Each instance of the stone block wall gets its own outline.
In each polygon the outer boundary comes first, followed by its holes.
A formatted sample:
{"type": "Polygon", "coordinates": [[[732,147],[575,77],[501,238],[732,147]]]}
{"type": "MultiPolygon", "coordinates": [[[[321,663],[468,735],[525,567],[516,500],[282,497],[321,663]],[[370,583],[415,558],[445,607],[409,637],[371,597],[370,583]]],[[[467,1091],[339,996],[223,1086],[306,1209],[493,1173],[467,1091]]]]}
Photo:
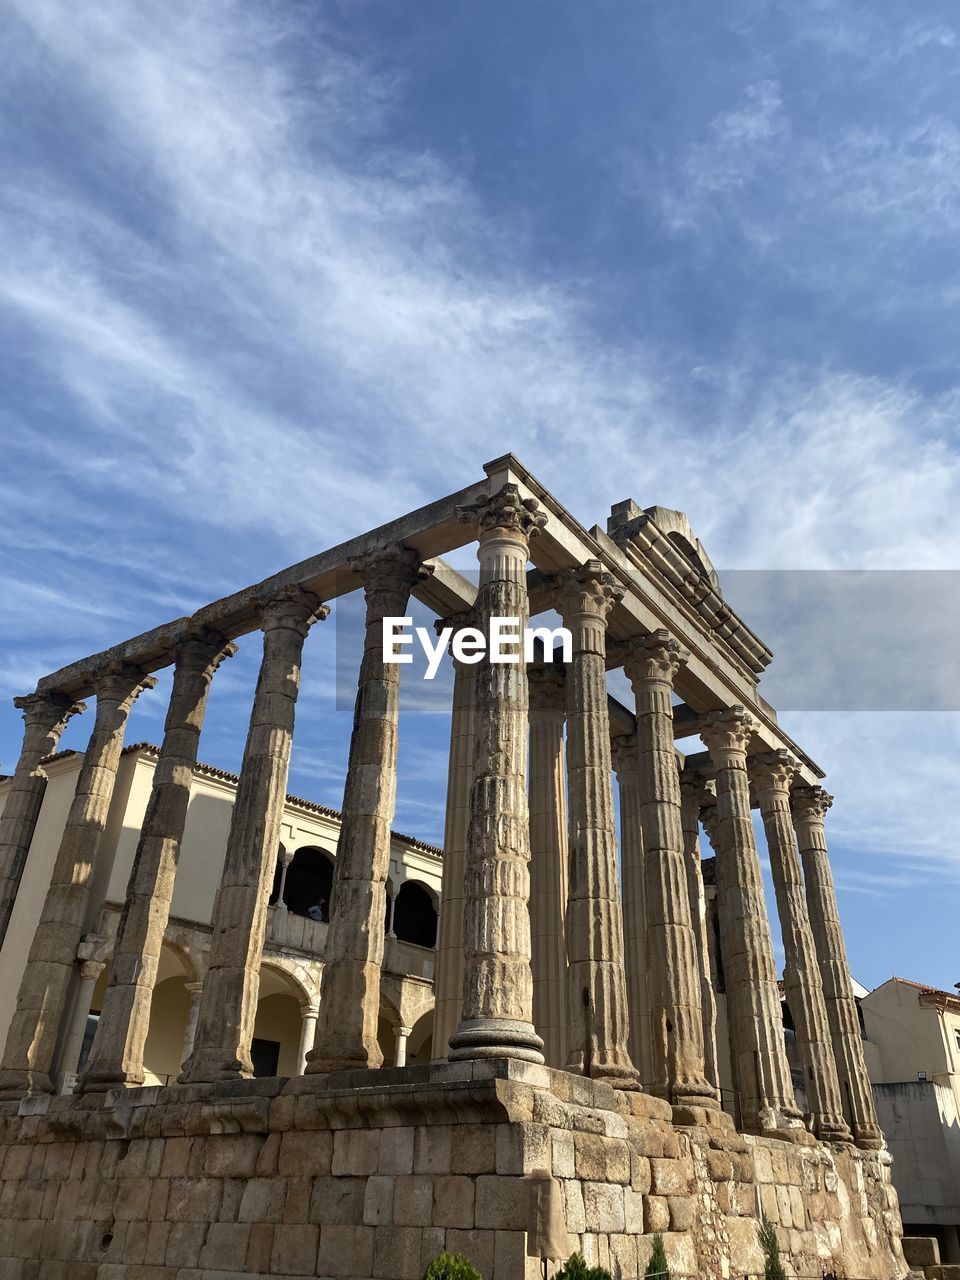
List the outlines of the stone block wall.
{"type": "Polygon", "coordinates": [[[899,1216],[886,1158],[849,1149],[742,1137],[720,1116],[677,1129],[666,1104],[642,1094],[621,1094],[583,1078],[515,1062],[498,1061],[202,1086],[179,1086],[3,1104],[0,1108],[0,1280],[251,1280],[313,1276],[337,1280],[418,1280],[429,1261],[445,1249],[470,1256],[484,1280],[533,1280],[541,1275],[539,1258],[526,1256],[532,1173],[549,1169],[562,1195],[570,1246],[623,1280],[643,1274],[653,1232],[661,1231],[674,1277],[756,1276],[763,1268],[756,1237],[759,1208],[776,1224],[790,1275],[817,1280],[830,1269],[853,1280],[893,1280],[904,1275],[899,1216]]]}

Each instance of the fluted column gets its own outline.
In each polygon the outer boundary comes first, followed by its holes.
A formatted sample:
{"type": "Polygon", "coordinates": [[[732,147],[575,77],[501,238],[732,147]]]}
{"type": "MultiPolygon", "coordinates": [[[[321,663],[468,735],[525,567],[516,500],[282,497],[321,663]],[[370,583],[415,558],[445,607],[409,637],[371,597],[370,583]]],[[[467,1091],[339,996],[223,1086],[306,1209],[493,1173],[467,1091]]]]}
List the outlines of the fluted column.
{"type": "Polygon", "coordinates": [[[674,677],[687,656],[665,630],[659,629],[648,636],[631,642],[624,648],[624,668],[635,694],[640,777],[641,821],[644,855],[644,876],[652,1078],[651,1090],[678,1105],[717,1106],[717,1092],[706,1078],[700,986],[696,938],[690,910],[681,821],[680,785],[673,734],[672,695],[674,677]]]}
{"type": "Polygon", "coordinates": [[[315,1044],[307,1058],[306,1073],[381,1067],[383,1056],[377,1038],[391,833],[395,807],[400,665],[383,661],[383,618],[404,616],[413,584],[428,573],[415,553],[396,543],[374,551],[352,566],[363,578],[366,604],[366,626],[331,895],[331,902],[315,1044]]]}
{"type": "Polygon", "coordinates": [[[878,1125],[871,1086],[865,1065],[860,1024],[853,992],[825,837],[824,820],[832,799],[823,787],[794,787],[790,798],[802,862],[809,916],[817,955],[834,1057],[847,1116],[857,1145],[869,1151],[883,1146],[883,1136],[878,1125]]]}
{"type": "Polygon", "coordinates": [[[221,879],[214,906],[211,945],[201,997],[194,1048],[179,1078],[186,1084],[252,1076],[250,1048],[255,1019],[269,895],[274,875],[287,782],[304,641],[312,624],[330,612],[312,593],[290,586],[265,603],[261,611],[263,652],[233,811],[221,879]]]}
{"type": "Polygon", "coordinates": [[[562,668],[556,663],[528,665],[530,705],[530,744],[529,789],[531,858],[530,869],[530,911],[534,1025],[544,1042],[545,1063],[558,1068],[565,1066],[567,1051],[567,959],[565,931],[567,896],[567,833],[564,748],[565,690],[562,668]]]}
{"type": "Polygon", "coordinates": [[[720,1083],[717,1050],[716,1027],[716,999],[712,980],[705,892],[703,882],[699,836],[699,817],[704,787],[700,778],[683,770],[680,775],[681,817],[690,914],[696,941],[703,1033],[705,1074],[709,1083],[719,1091],[720,1083]]]}
{"type": "MultiPolygon", "coordinates": [[[[459,1025],[462,1010],[464,962],[463,949],[463,900],[467,834],[473,773],[474,740],[473,736],[476,666],[454,659],[454,672],[443,850],[442,894],[440,903],[436,954],[434,1027],[431,1052],[434,1060],[446,1060],[450,1039],[459,1025]]],[[[456,632],[475,623],[473,612],[468,612],[437,622],[437,627],[452,626],[456,632]]]]}
{"type": "Polygon", "coordinates": [[[640,811],[641,806],[639,761],[636,733],[614,737],[612,744],[612,759],[618,782],[620,801],[620,835],[621,888],[624,937],[624,958],[630,1031],[628,1044],[631,1060],[637,1065],[644,1087],[648,1089],[654,1079],[650,1049],[649,997],[647,987],[647,946],[643,845],[640,811]]]}
{"type": "Polygon", "coordinates": [[[92,1048],[78,1085],[78,1092],[101,1092],[118,1085],[138,1086],[144,1082],[143,1054],[164,933],[166,929],[210,683],[219,663],[236,652],[236,645],[219,634],[206,634],[182,641],[176,648],[174,677],[161,749],[155,770],[152,790],[129,878],[109,972],[109,979],[92,1048]]]}
{"type": "Polygon", "coordinates": [[[460,513],[462,519],[476,522],[479,539],[479,590],[476,604],[477,626],[489,638],[491,617],[515,619],[519,628],[517,662],[493,663],[487,649],[477,668],[474,705],[475,747],[464,886],[464,979],[461,1023],[450,1041],[450,1060],[507,1056],[542,1063],[542,1041],[533,1027],[529,908],[529,818],[526,785],[528,734],[528,691],[525,665],[522,661],[522,638],[529,616],[525,571],[529,539],[546,522],[535,498],[521,499],[516,484],[507,484],[495,495],[460,513]]]}
{"type": "Polygon", "coordinates": [[[790,809],[790,788],[799,766],[784,749],[749,759],[750,774],[760,805],[770,859],[785,956],[784,983],[787,1003],[793,1018],[814,1134],[826,1141],[850,1141],[851,1134],[843,1116],[842,1103],[813,936],[807,906],[795,832],[790,809]]]}
{"type": "Polygon", "coordinates": [[[766,911],[760,863],[752,823],[746,756],[754,722],[741,706],[710,713],[701,733],[716,768],[716,834],[711,838],[715,849],[719,915],[730,1033],[732,1067],[739,1092],[743,1127],[751,1132],[795,1128],[801,1125],[785,1050],[781,1009],[768,915],[766,911]]]}
{"type": "Polygon", "coordinates": [[[36,693],[14,699],[14,704],[22,713],[25,727],[20,756],[10,782],[7,799],[0,821],[0,946],[6,934],[47,784],[47,776],[41,766],[41,761],[56,752],[62,732],[71,717],[84,711],[86,706],[58,693],[47,694],[36,693]]]}
{"type": "Polygon", "coordinates": [[[615,822],[612,791],[610,733],[606,679],[606,629],[609,612],[623,594],[597,560],[559,575],[555,604],[572,636],[572,659],[567,671],[567,712],[569,833],[567,928],[568,980],[568,1038],[567,1069],[628,1089],[640,1089],[639,1077],[628,1050],[629,1025],[615,822]]]}
{"type": "Polygon", "coordinates": [[[0,1069],[0,1097],[52,1092],[54,1060],[60,1031],[60,1020],[76,970],[77,950],[85,929],[90,886],[109,811],[129,712],[140,691],[156,686],[155,678],[133,668],[114,662],[93,681],[97,701],[95,723],[83,760],[41,914],[22,979],[0,1069]]]}

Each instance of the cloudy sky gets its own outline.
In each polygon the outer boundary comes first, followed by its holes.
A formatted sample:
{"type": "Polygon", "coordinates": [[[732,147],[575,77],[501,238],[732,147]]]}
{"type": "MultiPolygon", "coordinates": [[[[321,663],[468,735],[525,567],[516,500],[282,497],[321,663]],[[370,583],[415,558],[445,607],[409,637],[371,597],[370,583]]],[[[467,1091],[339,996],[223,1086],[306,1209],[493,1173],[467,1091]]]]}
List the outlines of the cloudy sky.
{"type": "MultiPolygon", "coordinates": [[[[945,2],[733,0],[703,2],[438,0],[275,3],[1,0],[0,281],[2,614],[0,768],[15,763],[20,725],[7,700],[47,671],[214,598],[477,478],[482,462],[511,449],[589,526],[623,498],[684,509],[726,578],[728,594],[778,654],[765,683],[786,727],[824,767],[837,800],[829,824],[853,969],[870,986],[895,972],[948,987],[960,978],[955,942],[960,904],[957,579],[960,568],[960,450],[957,439],[960,170],[956,10],[945,2]],[[901,571],[834,578],[835,570],[901,571]]],[[[338,804],[349,714],[333,695],[338,628],[327,622],[309,639],[291,789],[338,804]]],[[[440,839],[446,719],[413,688],[404,719],[399,828],[440,839]]],[[[202,757],[236,768],[257,660],[254,637],[217,677],[202,757]]],[[[136,706],[129,737],[159,740],[165,685],[136,706]]],[[[88,727],[74,721],[64,745],[82,746],[88,727]]]]}

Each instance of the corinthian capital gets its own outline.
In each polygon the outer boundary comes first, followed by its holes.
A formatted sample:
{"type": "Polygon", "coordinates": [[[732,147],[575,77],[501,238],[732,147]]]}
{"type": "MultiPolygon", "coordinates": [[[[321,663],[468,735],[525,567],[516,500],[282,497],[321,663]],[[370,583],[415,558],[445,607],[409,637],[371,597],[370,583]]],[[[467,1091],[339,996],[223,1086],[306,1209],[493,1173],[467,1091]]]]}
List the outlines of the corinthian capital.
{"type": "Polygon", "coordinates": [[[360,576],[363,582],[369,618],[373,615],[382,617],[402,613],[406,607],[412,589],[416,583],[430,577],[434,571],[434,566],[424,564],[417,552],[396,541],[372,549],[350,562],[350,568],[360,576]]]}
{"type": "Polygon", "coordinates": [[[616,647],[617,656],[622,657],[625,673],[636,691],[638,683],[654,680],[672,685],[676,675],[689,658],[689,654],[666,630],[661,628],[644,637],[634,639],[616,647]]]}
{"type": "Polygon", "coordinates": [[[787,794],[799,770],[799,762],[786,749],[780,749],[750,757],[748,763],[751,778],[758,792],[770,792],[787,794]]]}
{"type": "Polygon", "coordinates": [[[704,718],[700,735],[715,762],[719,763],[721,757],[728,755],[745,755],[752,735],[756,727],[756,723],[743,706],[736,705],[727,709],[711,711],[704,718]]]}
{"type": "Polygon", "coordinates": [[[566,685],[562,668],[555,664],[530,663],[527,668],[530,711],[565,711],[566,685]]]}
{"type": "Polygon", "coordinates": [[[696,802],[700,811],[716,804],[716,796],[712,781],[708,780],[700,771],[685,767],[680,769],[680,782],[681,798],[691,804],[696,802]]]}
{"type": "Polygon", "coordinates": [[[611,741],[611,750],[613,767],[619,780],[629,775],[638,774],[640,765],[637,734],[634,732],[629,734],[623,734],[613,737],[611,741]]]}
{"type": "Polygon", "coordinates": [[[144,673],[142,669],[117,661],[110,661],[96,675],[92,681],[93,688],[99,703],[108,702],[115,702],[129,709],[142,691],[153,689],[158,682],[155,676],[144,673]]]}
{"type": "Polygon", "coordinates": [[[59,737],[67,723],[73,716],[85,712],[87,706],[82,702],[75,702],[68,696],[58,692],[50,693],[37,693],[15,697],[13,701],[15,707],[21,711],[26,729],[31,730],[35,729],[59,737]]]}
{"type": "Polygon", "coordinates": [[[521,498],[517,484],[507,483],[496,493],[477,503],[457,508],[458,519],[465,523],[475,523],[478,535],[482,536],[493,531],[501,531],[524,535],[528,538],[537,536],[546,522],[546,515],[539,511],[539,501],[534,498],[521,498]]]}
{"type": "Polygon", "coordinates": [[[823,825],[827,810],[832,806],[833,798],[822,786],[797,786],[791,792],[791,807],[795,820],[823,825]]]}
{"type": "Polygon", "coordinates": [[[613,605],[623,598],[623,590],[616,582],[612,574],[605,572],[600,560],[591,560],[578,567],[561,572],[556,576],[555,599],[556,607],[566,623],[576,617],[591,617],[605,622],[613,605]]]}
{"type": "Polygon", "coordinates": [[[329,606],[321,602],[315,594],[299,586],[292,585],[281,588],[277,593],[262,598],[260,602],[260,625],[264,632],[279,629],[295,630],[305,637],[314,622],[326,619],[330,611],[329,606]]]}
{"type": "Polygon", "coordinates": [[[223,661],[237,653],[238,647],[236,643],[215,630],[204,628],[190,634],[176,646],[173,651],[177,667],[187,667],[205,674],[211,677],[223,661]]]}

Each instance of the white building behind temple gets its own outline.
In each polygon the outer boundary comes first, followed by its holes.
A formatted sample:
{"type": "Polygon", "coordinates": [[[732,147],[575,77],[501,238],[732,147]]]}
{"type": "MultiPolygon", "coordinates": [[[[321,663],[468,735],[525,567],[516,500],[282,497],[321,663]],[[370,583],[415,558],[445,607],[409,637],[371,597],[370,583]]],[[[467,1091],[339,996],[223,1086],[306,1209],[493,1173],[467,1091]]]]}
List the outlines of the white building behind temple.
{"type": "MultiPolygon", "coordinates": [[[[253,1046],[255,1073],[290,1075],[300,1073],[316,1020],[333,864],[340,824],[338,811],[288,795],[283,815],[282,836],[269,914],[253,1046]]],[[[152,1007],[145,1062],[147,1085],[175,1079],[191,1041],[237,783],[236,776],[201,763],[195,770],[171,910],[152,1007]]],[[[434,961],[442,859],[440,849],[395,833],[392,840],[379,1034],[385,1065],[429,1061],[432,1029],[434,961]]],[[[93,885],[82,953],[87,957],[61,1022],[61,1089],[69,1086],[90,1045],[107,977],[107,966],[153,781],[157,748],[137,743],[124,750],[93,885]]],[[[5,1040],[31,941],[38,921],[82,759],[80,752],[64,751],[44,765],[49,782],[11,922],[0,953],[0,1047],[5,1040]]],[[[0,781],[0,813],[10,786],[0,781]]]]}

